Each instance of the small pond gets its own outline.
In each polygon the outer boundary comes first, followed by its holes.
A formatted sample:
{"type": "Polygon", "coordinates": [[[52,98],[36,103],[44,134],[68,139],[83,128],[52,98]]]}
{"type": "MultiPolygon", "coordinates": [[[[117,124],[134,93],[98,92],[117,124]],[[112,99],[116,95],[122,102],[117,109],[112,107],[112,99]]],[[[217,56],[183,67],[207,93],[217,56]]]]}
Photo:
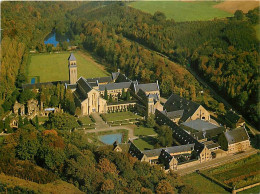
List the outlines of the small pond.
{"type": "Polygon", "coordinates": [[[55,31],[53,31],[47,36],[46,37],[44,41],[45,46],[47,44],[52,44],[56,47],[58,43],[64,42],[65,41],[69,42],[69,40],[67,36],[62,36],[55,33],[55,31]]]}
{"type": "Polygon", "coordinates": [[[116,134],[112,134],[99,136],[100,141],[106,144],[111,145],[116,141],[119,143],[123,142],[122,141],[122,136],[124,136],[120,133],[116,134]]]}
{"type": "Polygon", "coordinates": [[[31,78],[31,84],[35,84],[36,78],[31,78]]]}

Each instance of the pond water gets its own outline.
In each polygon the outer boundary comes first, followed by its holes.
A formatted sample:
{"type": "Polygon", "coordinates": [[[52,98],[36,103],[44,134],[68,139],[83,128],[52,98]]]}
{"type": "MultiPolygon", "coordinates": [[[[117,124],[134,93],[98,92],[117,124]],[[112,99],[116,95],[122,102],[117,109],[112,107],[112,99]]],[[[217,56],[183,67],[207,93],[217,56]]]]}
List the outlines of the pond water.
{"type": "Polygon", "coordinates": [[[116,141],[119,143],[123,142],[122,141],[122,134],[120,133],[116,134],[112,134],[99,136],[100,141],[106,144],[111,145],[116,141]]]}
{"type": "Polygon", "coordinates": [[[36,79],[35,78],[31,78],[31,84],[35,84],[36,79]]]}
{"type": "Polygon", "coordinates": [[[44,41],[45,46],[47,44],[52,44],[56,47],[58,43],[64,42],[65,41],[69,42],[69,40],[67,36],[62,36],[55,33],[55,31],[53,31],[47,36],[46,37],[44,41]]]}

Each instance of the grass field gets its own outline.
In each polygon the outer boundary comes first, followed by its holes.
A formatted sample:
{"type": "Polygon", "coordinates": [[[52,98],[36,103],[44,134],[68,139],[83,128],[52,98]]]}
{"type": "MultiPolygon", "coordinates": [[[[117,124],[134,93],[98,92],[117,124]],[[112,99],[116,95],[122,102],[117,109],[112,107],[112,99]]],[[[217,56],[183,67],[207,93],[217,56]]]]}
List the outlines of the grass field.
{"type": "Polygon", "coordinates": [[[259,6],[259,1],[252,1],[254,0],[248,1],[237,1],[231,0],[227,0],[225,1],[220,3],[214,6],[214,7],[231,13],[235,13],[236,10],[241,10],[245,13],[246,13],[250,10],[255,8],[259,6]]]}
{"type": "Polygon", "coordinates": [[[132,119],[141,118],[141,116],[140,115],[136,115],[133,113],[128,111],[126,112],[120,112],[114,113],[102,114],[102,117],[108,122],[114,121],[118,121],[126,119],[132,119]]]}
{"type": "MultiPolygon", "coordinates": [[[[20,188],[31,191],[34,191],[34,193],[80,193],[84,193],[79,190],[79,189],[72,184],[70,184],[61,180],[58,180],[54,182],[46,184],[40,184],[26,180],[11,176],[5,175],[2,173],[0,173],[0,183],[7,186],[5,186],[6,190],[9,188],[11,191],[13,187],[14,188],[20,188]]],[[[12,192],[3,192],[6,193],[14,193],[12,192]]]]}
{"type": "MultiPolygon", "coordinates": [[[[69,52],[63,52],[61,53],[45,54],[41,54],[31,55],[31,59],[28,71],[28,76],[31,77],[40,76],[40,82],[57,81],[67,80],[69,79],[68,68],[68,58],[70,54],[69,52]]],[[[74,52],[74,54],[77,60],[77,65],[78,69],[77,70],[78,78],[81,76],[88,78],[107,76],[109,74],[101,68],[100,65],[95,62],[90,56],[84,55],[80,52],[74,52]]]]}
{"type": "Polygon", "coordinates": [[[225,190],[225,189],[211,181],[204,177],[196,173],[192,173],[194,174],[185,175],[187,176],[182,177],[185,183],[189,184],[201,193],[230,193],[225,190]]]}
{"type": "Polygon", "coordinates": [[[259,194],[260,192],[260,186],[258,186],[251,188],[237,193],[241,194],[259,194]]]}
{"type": "Polygon", "coordinates": [[[80,117],[79,119],[82,123],[84,125],[88,125],[93,123],[93,122],[90,118],[89,116],[82,116],[84,117],[80,117]]]}
{"type": "Polygon", "coordinates": [[[211,20],[215,18],[223,18],[228,17],[234,15],[232,14],[227,12],[213,7],[218,4],[218,2],[206,1],[194,2],[172,1],[137,1],[129,4],[129,6],[139,9],[145,12],[147,12],[153,14],[157,11],[161,11],[162,12],[166,15],[167,19],[173,19],[177,22],[188,21],[196,21],[200,20],[204,21],[207,20],[211,20]]]}
{"type": "Polygon", "coordinates": [[[153,128],[149,128],[142,126],[140,126],[134,129],[134,135],[136,136],[138,136],[145,135],[143,136],[148,135],[155,135],[157,134],[153,128]]]}
{"type": "Polygon", "coordinates": [[[134,140],[134,144],[141,150],[147,150],[154,149],[154,145],[155,145],[157,141],[154,137],[153,137],[148,136],[144,137],[137,139],[134,140]]]}
{"type": "Polygon", "coordinates": [[[208,175],[229,186],[236,186],[236,188],[240,188],[246,186],[256,183],[260,181],[260,154],[256,154],[244,159],[234,162],[230,163],[211,169],[204,171],[204,174],[208,175]]]}

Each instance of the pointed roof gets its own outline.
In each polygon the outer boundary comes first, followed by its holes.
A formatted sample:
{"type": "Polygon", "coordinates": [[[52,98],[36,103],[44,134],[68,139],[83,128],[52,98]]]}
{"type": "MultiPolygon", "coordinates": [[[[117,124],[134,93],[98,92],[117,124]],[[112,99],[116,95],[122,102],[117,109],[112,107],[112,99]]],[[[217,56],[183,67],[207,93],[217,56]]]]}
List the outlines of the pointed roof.
{"type": "Polygon", "coordinates": [[[76,59],[73,53],[71,53],[68,59],[70,61],[76,61],[76,59]]]}
{"type": "Polygon", "coordinates": [[[247,132],[245,128],[244,127],[240,127],[235,129],[234,129],[230,131],[225,132],[224,134],[229,144],[232,144],[244,141],[249,140],[249,137],[247,132]]]}

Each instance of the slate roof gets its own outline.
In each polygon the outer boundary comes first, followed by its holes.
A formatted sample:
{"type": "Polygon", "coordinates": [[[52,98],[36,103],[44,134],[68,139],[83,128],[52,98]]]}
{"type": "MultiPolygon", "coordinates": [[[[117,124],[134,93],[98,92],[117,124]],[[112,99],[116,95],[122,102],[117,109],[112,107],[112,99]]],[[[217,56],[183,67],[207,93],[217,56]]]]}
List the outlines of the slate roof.
{"type": "Polygon", "coordinates": [[[158,101],[159,101],[159,96],[156,94],[150,94],[149,93],[148,98],[152,98],[155,102],[158,101]]]}
{"type": "Polygon", "coordinates": [[[109,90],[114,90],[118,89],[129,88],[131,84],[131,82],[122,82],[118,83],[111,83],[107,84],[99,85],[99,89],[100,91],[104,91],[106,87],[108,91],[109,90]]]}
{"type": "Polygon", "coordinates": [[[218,127],[213,129],[212,129],[204,131],[205,132],[201,131],[197,132],[191,134],[192,137],[198,140],[204,139],[207,138],[209,139],[217,136],[222,133],[226,131],[227,130],[223,127],[218,127]],[[205,134],[205,138],[204,136],[205,134]]]}
{"type": "Polygon", "coordinates": [[[65,84],[65,87],[69,89],[76,89],[77,88],[77,84],[65,84]]]}
{"type": "Polygon", "coordinates": [[[129,152],[132,156],[138,158],[136,159],[141,160],[142,159],[144,155],[134,144],[134,143],[131,142],[130,145],[129,152]]]}
{"type": "Polygon", "coordinates": [[[143,90],[145,92],[154,91],[158,91],[159,89],[159,87],[157,83],[149,83],[145,84],[138,84],[134,87],[136,88],[136,92],[137,94],[139,90],[143,90]]]}
{"type": "Polygon", "coordinates": [[[118,77],[120,73],[121,72],[112,72],[112,80],[116,80],[118,77]]]}
{"type": "Polygon", "coordinates": [[[191,151],[195,150],[194,149],[195,144],[185,144],[187,145],[182,145],[178,146],[168,147],[165,149],[168,153],[172,154],[180,152],[191,151]]]}
{"type": "Polygon", "coordinates": [[[131,143],[127,142],[129,143],[118,143],[116,140],[113,144],[115,150],[115,147],[119,146],[122,150],[122,152],[127,153],[129,150],[131,143]]]}
{"type": "Polygon", "coordinates": [[[249,137],[247,132],[245,128],[244,127],[241,127],[234,129],[230,131],[225,132],[224,134],[227,140],[228,144],[233,144],[244,141],[249,140],[249,137]]]}
{"type": "Polygon", "coordinates": [[[194,145],[196,144],[186,144],[188,145],[172,146],[174,147],[161,148],[150,150],[145,150],[141,152],[146,155],[148,157],[154,157],[158,156],[159,157],[161,153],[162,150],[164,150],[170,154],[178,153],[181,152],[190,151],[194,150],[194,145]]]}
{"type": "Polygon", "coordinates": [[[183,122],[181,125],[194,129],[198,131],[203,131],[212,129],[220,127],[209,122],[198,119],[196,120],[189,121],[187,122],[183,122]]]}
{"type": "Polygon", "coordinates": [[[76,59],[73,53],[71,53],[68,59],[70,61],[76,61],[76,59]]]}
{"type": "Polygon", "coordinates": [[[181,119],[182,121],[186,121],[189,117],[193,115],[195,111],[199,108],[199,106],[201,105],[196,103],[181,97],[179,95],[173,94],[168,98],[168,99],[165,104],[164,107],[168,112],[176,111],[180,110],[184,110],[183,115],[181,119]]]}
{"type": "Polygon", "coordinates": [[[98,80],[98,83],[104,83],[109,82],[107,83],[113,82],[112,77],[110,76],[106,77],[102,77],[96,78],[90,78],[86,79],[88,83],[89,82],[97,82],[98,80]]]}
{"type": "MultiPolygon", "coordinates": [[[[81,77],[80,77],[77,82],[78,86],[79,86],[85,91],[83,92],[87,94],[90,90],[91,92],[92,88],[85,78],[81,77]]],[[[79,89],[79,87],[76,88],[79,89]]]]}
{"type": "Polygon", "coordinates": [[[218,148],[221,146],[219,144],[212,141],[207,141],[203,143],[208,149],[211,149],[218,148]]]}
{"type": "Polygon", "coordinates": [[[168,118],[172,119],[181,118],[183,115],[184,110],[176,110],[178,111],[174,111],[170,112],[164,111],[164,113],[168,118]]]}
{"type": "Polygon", "coordinates": [[[237,122],[241,119],[242,122],[243,120],[240,115],[239,115],[233,111],[228,111],[226,115],[225,116],[230,122],[235,123],[239,123],[237,122]]]}

